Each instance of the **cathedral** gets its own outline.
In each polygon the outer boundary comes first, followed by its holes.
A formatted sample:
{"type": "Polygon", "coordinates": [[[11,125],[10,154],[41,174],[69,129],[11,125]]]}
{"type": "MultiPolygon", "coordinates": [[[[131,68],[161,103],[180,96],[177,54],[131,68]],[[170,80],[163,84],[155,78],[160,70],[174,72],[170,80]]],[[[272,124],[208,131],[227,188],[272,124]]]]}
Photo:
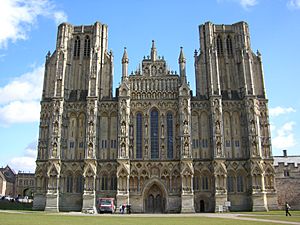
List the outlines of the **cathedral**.
{"type": "Polygon", "coordinates": [[[113,54],[108,49],[108,26],[97,22],[93,25],[75,26],[63,22],[58,28],[55,52],[47,54],[46,59],[40,117],[38,151],[35,174],[36,182],[33,210],[96,212],[99,199],[105,197],[114,198],[117,205],[130,204],[134,213],[176,213],[215,212],[225,205],[234,211],[264,211],[277,208],[277,199],[274,178],[273,158],[271,148],[268,102],[265,89],[261,52],[254,53],[251,48],[248,23],[240,22],[229,25],[218,25],[208,22],[199,26],[200,51],[194,51],[194,60],[196,87],[194,95],[187,79],[185,58],[183,48],[179,49],[179,74],[170,70],[164,57],[158,56],[154,40],[148,57],[144,57],[138,70],[128,75],[129,56],[125,47],[122,59],[121,81],[113,97],[113,54]]]}

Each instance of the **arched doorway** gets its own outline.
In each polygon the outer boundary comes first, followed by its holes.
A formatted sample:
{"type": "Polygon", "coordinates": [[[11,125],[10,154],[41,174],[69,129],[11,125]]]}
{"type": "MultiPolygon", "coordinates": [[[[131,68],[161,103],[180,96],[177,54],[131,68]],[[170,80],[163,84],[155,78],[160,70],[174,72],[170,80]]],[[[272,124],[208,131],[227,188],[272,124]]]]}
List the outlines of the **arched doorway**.
{"type": "Polygon", "coordinates": [[[22,195],[23,193],[23,196],[33,197],[33,190],[29,188],[25,188],[27,189],[24,189],[22,195]]]}
{"type": "Polygon", "coordinates": [[[146,213],[163,213],[165,210],[165,199],[163,196],[162,191],[158,185],[157,184],[153,184],[145,194],[144,197],[144,208],[146,213]]]}
{"type": "Polygon", "coordinates": [[[205,207],[204,200],[200,200],[200,212],[205,212],[205,207]]]}

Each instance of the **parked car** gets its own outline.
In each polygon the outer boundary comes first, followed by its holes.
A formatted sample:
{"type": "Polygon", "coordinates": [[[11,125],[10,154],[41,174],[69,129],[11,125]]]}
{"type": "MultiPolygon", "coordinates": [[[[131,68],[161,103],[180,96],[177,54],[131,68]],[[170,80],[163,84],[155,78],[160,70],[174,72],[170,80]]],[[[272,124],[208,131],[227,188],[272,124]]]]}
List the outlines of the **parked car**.
{"type": "Polygon", "coordinates": [[[103,213],[107,212],[108,213],[114,213],[115,211],[115,207],[114,198],[99,198],[97,202],[97,207],[98,211],[100,214],[103,213]]]}
{"type": "Polygon", "coordinates": [[[10,201],[14,201],[14,198],[10,196],[4,196],[4,200],[10,201]]]}

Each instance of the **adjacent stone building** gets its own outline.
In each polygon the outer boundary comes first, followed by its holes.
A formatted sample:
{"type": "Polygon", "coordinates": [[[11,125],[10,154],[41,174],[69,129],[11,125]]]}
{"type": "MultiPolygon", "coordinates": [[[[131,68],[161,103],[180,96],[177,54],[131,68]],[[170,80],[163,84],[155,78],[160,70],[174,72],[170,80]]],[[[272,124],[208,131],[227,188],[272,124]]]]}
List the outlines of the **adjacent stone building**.
{"type": "Polygon", "coordinates": [[[15,184],[16,176],[15,172],[7,165],[6,167],[2,168],[0,168],[0,195],[3,196],[15,196],[16,190],[15,184]]]}
{"type": "Polygon", "coordinates": [[[287,150],[283,150],[283,156],[274,156],[274,163],[276,180],[276,186],[278,197],[278,206],[283,209],[286,201],[291,205],[293,211],[294,209],[300,210],[300,155],[288,155],[287,150]]]}
{"type": "Polygon", "coordinates": [[[13,169],[12,170],[8,164],[5,168],[0,168],[0,195],[3,196],[9,196],[14,197],[18,196],[22,197],[24,196],[33,197],[33,194],[35,186],[35,174],[33,173],[28,173],[20,171],[16,174],[13,169]]]}
{"type": "Polygon", "coordinates": [[[195,51],[194,58],[196,85],[196,95],[192,94],[187,78],[186,69],[186,61],[182,47],[179,53],[179,74],[170,70],[164,57],[159,57],[153,40],[149,56],[144,58],[139,69],[129,76],[128,71],[129,57],[125,47],[122,62],[122,79],[115,98],[112,94],[113,66],[113,54],[108,49],[107,25],[97,22],[89,26],[75,26],[65,23],[59,25],[55,52],[46,56],[44,83],[41,104],[39,140],[36,173],[36,189],[34,201],[34,209],[58,211],[78,211],[95,210],[97,199],[101,197],[114,197],[118,204],[131,203],[133,212],[163,213],[172,212],[210,212],[230,201],[232,210],[248,210],[259,211],[277,208],[277,198],[274,186],[274,172],[270,136],[268,110],[261,55],[258,51],[255,55],[251,49],[248,25],[244,22],[228,25],[216,25],[209,22],[199,26],[200,44],[200,52],[195,51]]]}
{"type": "Polygon", "coordinates": [[[16,176],[16,195],[19,196],[24,196],[33,197],[34,190],[35,186],[35,174],[33,173],[19,171],[17,175],[16,176]]]}

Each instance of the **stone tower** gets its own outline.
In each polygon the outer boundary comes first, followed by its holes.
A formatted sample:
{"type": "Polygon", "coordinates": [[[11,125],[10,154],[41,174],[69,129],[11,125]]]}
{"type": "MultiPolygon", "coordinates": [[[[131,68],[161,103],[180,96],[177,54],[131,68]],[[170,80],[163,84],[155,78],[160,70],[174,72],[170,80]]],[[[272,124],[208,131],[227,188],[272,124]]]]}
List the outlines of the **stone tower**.
{"type": "Polygon", "coordinates": [[[96,173],[96,163],[95,153],[97,146],[97,139],[96,135],[98,106],[99,99],[112,99],[112,84],[113,58],[112,53],[107,51],[107,26],[97,22],[91,26],[73,26],[64,22],[58,27],[58,31],[56,45],[56,49],[52,55],[49,52],[46,58],[43,93],[41,103],[41,112],[39,144],[36,173],[38,183],[35,197],[36,199],[34,208],[45,207],[45,210],[52,210],[57,211],[65,205],[59,203],[65,200],[60,198],[60,194],[66,182],[73,185],[73,179],[65,178],[61,170],[68,166],[67,161],[81,162],[75,166],[74,170],[78,169],[77,184],[78,193],[82,191],[82,209],[95,208],[95,193],[94,189],[96,173]]]}
{"type": "Polygon", "coordinates": [[[213,150],[209,154],[212,160],[213,181],[215,190],[215,205],[221,205],[225,201],[235,202],[240,201],[246,203],[243,207],[257,211],[271,209],[277,207],[274,185],[274,170],[272,166],[273,160],[271,152],[271,145],[266,94],[265,89],[261,55],[257,50],[257,54],[253,53],[250,43],[250,37],[248,25],[244,22],[228,25],[216,25],[208,22],[199,27],[201,51],[199,55],[195,51],[196,95],[195,99],[208,100],[211,128],[211,146],[213,150]],[[235,191],[240,192],[242,190],[234,190],[233,185],[244,184],[251,195],[247,196],[242,194],[238,197],[232,195],[235,191]],[[252,178],[249,179],[241,178],[243,173],[252,178]],[[251,200],[247,202],[250,196],[251,200]]]}

